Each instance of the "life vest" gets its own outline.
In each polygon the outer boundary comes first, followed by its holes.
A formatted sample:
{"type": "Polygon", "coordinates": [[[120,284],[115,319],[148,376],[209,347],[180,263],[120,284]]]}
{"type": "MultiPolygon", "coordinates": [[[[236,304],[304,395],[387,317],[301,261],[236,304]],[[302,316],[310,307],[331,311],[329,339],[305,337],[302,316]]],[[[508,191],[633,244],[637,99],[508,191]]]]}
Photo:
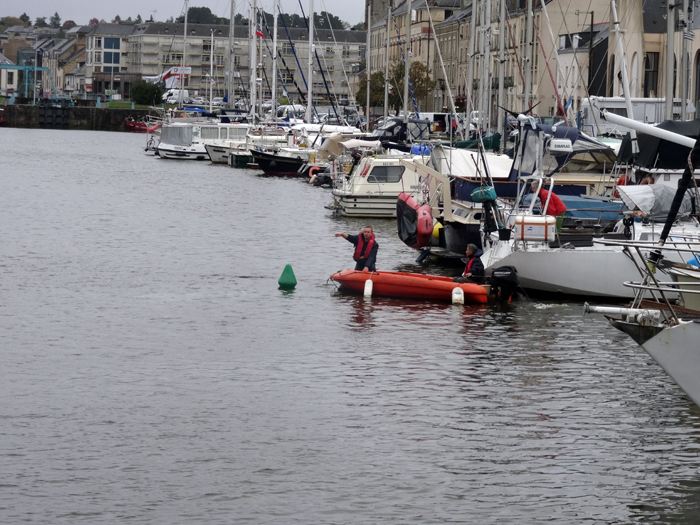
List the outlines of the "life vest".
{"type": "MultiPolygon", "coordinates": [[[[627,176],[628,175],[623,174],[618,178],[616,182],[616,186],[623,186],[628,184],[629,180],[627,176]]],[[[620,198],[620,195],[616,188],[613,194],[614,198],[620,198]]]]}
{"type": "Polygon", "coordinates": [[[362,259],[367,259],[373,248],[375,241],[375,235],[373,234],[369,241],[370,242],[365,243],[364,236],[362,232],[360,232],[358,240],[353,257],[356,262],[362,259]]]}
{"type": "Polygon", "coordinates": [[[469,273],[470,273],[471,267],[476,257],[472,256],[468,261],[464,271],[462,275],[465,276],[469,273]]]}

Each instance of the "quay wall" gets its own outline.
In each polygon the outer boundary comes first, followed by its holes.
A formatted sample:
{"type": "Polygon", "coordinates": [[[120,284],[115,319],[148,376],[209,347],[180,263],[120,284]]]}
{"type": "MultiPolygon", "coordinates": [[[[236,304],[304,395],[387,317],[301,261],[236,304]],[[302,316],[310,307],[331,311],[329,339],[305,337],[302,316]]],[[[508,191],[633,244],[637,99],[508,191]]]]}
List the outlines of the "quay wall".
{"type": "Polygon", "coordinates": [[[117,109],[75,106],[71,107],[53,107],[34,105],[13,105],[2,106],[3,111],[0,115],[5,118],[9,127],[29,128],[113,131],[127,131],[124,122],[128,116],[138,120],[148,115],[148,110],[130,109],[117,109]]]}

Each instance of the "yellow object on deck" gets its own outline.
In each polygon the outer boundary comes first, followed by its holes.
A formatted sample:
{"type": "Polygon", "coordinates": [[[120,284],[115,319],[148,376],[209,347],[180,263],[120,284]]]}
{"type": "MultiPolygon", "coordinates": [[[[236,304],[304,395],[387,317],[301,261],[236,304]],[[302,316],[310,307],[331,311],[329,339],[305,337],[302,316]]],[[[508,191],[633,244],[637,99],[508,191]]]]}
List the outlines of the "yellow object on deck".
{"type": "Polygon", "coordinates": [[[443,226],[440,222],[436,222],[436,223],[433,229],[433,236],[437,239],[439,239],[439,232],[443,227],[443,226]]]}

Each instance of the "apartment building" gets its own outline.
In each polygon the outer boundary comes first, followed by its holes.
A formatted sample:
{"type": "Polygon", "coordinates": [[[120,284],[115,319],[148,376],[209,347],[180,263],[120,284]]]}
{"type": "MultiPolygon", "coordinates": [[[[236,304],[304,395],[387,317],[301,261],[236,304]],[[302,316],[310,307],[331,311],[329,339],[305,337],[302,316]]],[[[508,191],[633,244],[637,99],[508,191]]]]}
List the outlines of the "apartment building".
{"type": "MultiPolygon", "coordinates": [[[[314,33],[315,46],[314,53],[319,57],[315,61],[313,84],[314,101],[318,104],[328,104],[332,101],[340,103],[353,98],[347,82],[352,70],[364,59],[366,33],[362,31],[345,31],[316,29],[314,33]]],[[[210,74],[214,82],[213,92],[223,97],[228,84],[229,56],[229,26],[197,24],[188,24],[186,64],[191,73],[184,80],[186,88],[193,94],[205,95],[209,92],[210,74]]],[[[128,71],[143,76],[158,76],[173,67],[181,67],[184,48],[184,24],[158,22],[137,26],[129,38],[128,71]]],[[[288,93],[291,99],[298,100],[305,96],[309,47],[307,29],[279,27],[278,32],[278,97],[288,93]]],[[[246,98],[249,90],[251,73],[248,26],[236,26],[234,34],[234,98],[246,98]]],[[[264,99],[271,98],[272,40],[269,36],[265,39],[257,38],[258,54],[253,73],[261,81],[264,99]]]]}

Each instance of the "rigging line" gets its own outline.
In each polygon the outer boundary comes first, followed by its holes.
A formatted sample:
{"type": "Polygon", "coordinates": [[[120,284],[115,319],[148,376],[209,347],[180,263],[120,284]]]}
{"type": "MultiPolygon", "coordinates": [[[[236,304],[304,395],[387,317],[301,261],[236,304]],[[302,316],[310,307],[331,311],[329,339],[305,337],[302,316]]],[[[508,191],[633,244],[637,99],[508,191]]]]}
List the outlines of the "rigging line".
{"type": "MultiPolygon", "coordinates": [[[[290,94],[282,77],[281,72],[281,68],[278,68],[277,73],[281,84],[286,95],[287,99],[290,104],[292,103],[291,99],[290,94]]],[[[274,36],[271,31],[267,21],[267,13],[264,13],[263,20],[263,24],[269,36],[271,36],[274,40],[274,36]]],[[[282,63],[292,78],[293,76],[283,57],[278,53],[277,59],[281,59],[282,63]]],[[[271,57],[275,56],[274,55],[271,50],[268,41],[264,39],[267,50],[271,57]]],[[[277,16],[274,13],[273,16],[277,16]]]]}
{"type": "MultiPolygon", "coordinates": [[[[349,101],[352,101],[353,105],[356,105],[356,101],[355,96],[349,88],[350,84],[346,71],[344,62],[342,59],[342,51],[341,56],[340,62],[343,73],[348,88],[349,98],[348,96],[349,101]]],[[[338,48],[338,42],[337,42],[333,28],[330,22],[329,14],[327,8],[325,4],[325,0],[322,0],[322,4],[326,13],[329,25],[336,49],[338,48]]]]}
{"type": "MultiPolygon", "coordinates": [[[[537,38],[539,42],[540,46],[540,51],[542,52],[545,65],[550,77],[554,90],[557,101],[558,108],[562,113],[565,123],[567,127],[569,126],[568,121],[565,110],[562,103],[561,96],[559,92],[547,58],[544,53],[544,49],[539,29],[534,16],[533,17],[533,23],[537,38]]],[[[544,75],[543,71],[541,79],[544,75]]]]}
{"type": "MultiPolygon", "coordinates": [[[[513,34],[512,27],[510,23],[510,18],[508,10],[506,8],[506,21],[508,26],[509,32],[511,39],[514,53],[519,74],[520,74],[522,85],[525,86],[525,80],[523,74],[523,70],[518,53],[518,47],[515,38],[513,34]]],[[[528,105],[531,110],[531,105],[528,100],[528,105]]]]}
{"type": "MultiPolygon", "coordinates": [[[[338,120],[340,117],[336,109],[334,101],[329,89],[328,86],[323,69],[321,65],[317,50],[313,49],[314,54],[319,67],[323,82],[333,110],[338,120]]],[[[310,13],[307,21],[303,8],[300,0],[298,0],[302,15],[302,19],[304,19],[306,24],[307,30],[311,31],[309,25],[313,23],[315,28],[315,22],[313,19],[315,13],[310,13]]],[[[312,52],[313,42],[310,42],[309,54],[312,52]]],[[[313,83],[313,78],[309,80],[313,83]]],[[[320,37],[318,40],[320,45],[320,37]]]]}
{"type": "MultiPolygon", "coordinates": [[[[582,71],[578,60],[577,53],[574,53],[574,59],[576,63],[579,79],[584,88],[584,91],[587,97],[590,101],[590,94],[589,87],[586,81],[584,81],[582,71]]],[[[572,34],[569,29],[567,21],[562,8],[561,3],[558,3],[562,17],[563,23],[567,34],[572,34]]],[[[597,131],[596,133],[600,131],[598,120],[594,111],[591,111],[591,115],[593,116],[595,126],[597,131]]]]}
{"type": "MultiPolygon", "coordinates": [[[[419,118],[418,108],[412,84],[410,78],[410,69],[409,72],[408,79],[409,83],[409,87],[411,95],[413,101],[416,114],[416,117],[419,118]]],[[[394,21],[394,25],[397,35],[398,39],[399,47],[404,65],[405,70],[406,68],[406,62],[402,46],[401,47],[401,42],[397,24],[396,25],[396,18],[394,21]]],[[[411,13],[408,13],[407,17],[411,18],[411,13]]],[[[368,72],[369,75],[369,68],[367,68],[368,72]]],[[[410,40],[410,33],[408,37],[410,40]]]]}
{"type": "MultiPolygon", "coordinates": [[[[289,41],[292,52],[295,58],[297,64],[305,86],[308,91],[308,86],[305,78],[302,69],[295,51],[294,45],[291,39],[284,17],[281,12],[281,9],[278,5],[278,11],[284,27],[289,41]]],[[[290,71],[290,75],[292,75],[293,82],[295,86],[298,90],[302,101],[303,101],[305,97],[299,86],[290,71]]],[[[307,104],[312,103],[313,105],[313,101],[309,100],[307,104]]],[[[283,58],[283,63],[285,63],[285,67],[287,66],[283,58]]]]}

